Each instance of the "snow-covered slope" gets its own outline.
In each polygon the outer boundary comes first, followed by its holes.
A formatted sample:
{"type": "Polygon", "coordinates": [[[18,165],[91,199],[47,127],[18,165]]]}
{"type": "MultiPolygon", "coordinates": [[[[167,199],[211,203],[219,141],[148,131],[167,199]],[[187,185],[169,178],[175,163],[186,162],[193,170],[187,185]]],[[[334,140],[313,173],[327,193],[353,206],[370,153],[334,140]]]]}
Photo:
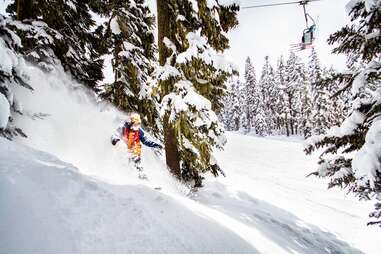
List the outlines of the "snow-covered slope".
{"type": "MultiPolygon", "coordinates": [[[[352,210],[358,204],[353,200],[347,200],[336,193],[328,194],[307,186],[309,179],[303,184],[302,178],[293,173],[289,180],[283,180],[276,174],[268,178],[263,173],[253,174],[260,161],[270,164],[262,167],[274,172],[278,160],[273,157],[273,161],[263,160],[266,155],[247,157],[241,149],[241,160],[232,159],[236,145],[240,146],[243,141],[248,145],[259,144],[264,151],[267,147],[281,147],[290,149],[299,143],[284,142],[255,138],[248,139],[239,135],[228,135],[230,143],[226,152],[221,153],[225,166],[248,162],[247,159],[258,164],[249,164],[236,172],[229,168],[230,178],[207,181],[206,187],[189,198],[168,189],[169,184],[162,186],[164,190],[158,191],[141,184],[114,185],[80,173],[73,165],[64,162],[49,154],[0,138],[0,246],[4,253],[30,253],[31,249],[37,253],[270,253],[376,253],[376,245],[371,245],[371,239],[377,236],[376,231],[366,227],[360,210],[352,210]],[[318,191],[323,195],[323,199],[316,198],[318,191]],[[303,214],[309,209],[309,215],[303,214]],[[272,142],[278,142],[277,146],[272,142]]],[[[296,162],[289,161],[288,168],[296,162]]],[[[152,163],[148,167],[156,167],[152,163]]],[[[255,151],[255,146],[249,147],[255,151]]]]}
{"type": "MultiPolygon", "coordinates": [[[[228,137],[228,143],[224,152],[218,152],[217,157],[228,174],[226,178],[210,179],[204,188],[195,199],[206,205],[214,207],[225,214],[240,221],[273,242],[279,248],[270,253],[353,253],[378,253],[377,240],[380,234],[378,227],[366,227],[368,219],[367,214],[372,208],[372,203],[360,202],[354,197],[348,196],[341,190],[335,189],[327,190],[327,182],[313,177],[305,177],[316,168],[317,158],[309,157],[304,154],[302,141],[291,139],[277,140],[273,138],[265,138],[251,137],[230,133],[228,137]]],[[[254,237],[249,240],[258,247],[261,242],[254,237]]],[[[269,250],[269,246],[265,246],[262,250],[269,250]]]]}
{"type": "Polygon", "coordinates": [[[51,155],[0,138],[0,245],[1,253],[16,254],[37,253],[41,254],[62,253],[153,253],[257,253],[255,248],[228,229],[219,224],[206,214],[198,214],[172,198],[145,186],[119,186],[111,185],[81,174],[71,165],[61,161],[51,155]]]}

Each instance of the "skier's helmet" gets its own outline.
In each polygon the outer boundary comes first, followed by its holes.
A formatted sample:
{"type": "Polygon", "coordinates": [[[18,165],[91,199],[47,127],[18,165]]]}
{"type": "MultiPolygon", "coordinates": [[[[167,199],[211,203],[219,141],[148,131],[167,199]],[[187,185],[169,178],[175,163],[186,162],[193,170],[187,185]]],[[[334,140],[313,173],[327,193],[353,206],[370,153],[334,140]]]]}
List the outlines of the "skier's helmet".
{"type": "Polygon", "coordinates": [[[132,113],[130,116],[131,122],[135,125],[140,125],[141,123],[141,119],[139,114],[137,113],[132,113]]]}

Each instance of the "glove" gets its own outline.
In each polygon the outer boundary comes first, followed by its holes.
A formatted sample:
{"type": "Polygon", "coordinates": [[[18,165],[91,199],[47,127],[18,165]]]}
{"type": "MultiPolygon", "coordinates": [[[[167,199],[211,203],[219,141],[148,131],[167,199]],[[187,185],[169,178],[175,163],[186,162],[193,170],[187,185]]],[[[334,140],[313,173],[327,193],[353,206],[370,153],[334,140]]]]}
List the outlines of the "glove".
{"type": "Polygon", "coordinates": [[[119,140],[120,139],[111,139],[112,146],[113,144],[115,146],[119,140]]]}

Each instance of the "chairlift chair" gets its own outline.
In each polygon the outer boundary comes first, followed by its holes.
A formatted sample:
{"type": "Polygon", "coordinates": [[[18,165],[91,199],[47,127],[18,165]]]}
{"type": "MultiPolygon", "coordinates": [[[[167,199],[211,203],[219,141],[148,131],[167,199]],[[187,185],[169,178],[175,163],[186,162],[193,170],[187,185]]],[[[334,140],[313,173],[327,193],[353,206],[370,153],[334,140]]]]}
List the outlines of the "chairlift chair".
{"type": "Polygon", "coordinates": [[[241,7],[241,9],[247,9],[258,8],[269,7],[285,5],[291,5],[298,4],[302,6],[303,8],[306,25],[306,29],[303,30],[303,33],[301,43],[291,45],[291,50],[300,51],[309,48],[313,47],[313,43],[315,39],[316,24],[313,18],[307,13],[306,9],[306,5],[311,2],[322,1],[320,0],[298,0],[300,1],[295,1],[278,3],[274,3],[255,5],[251,6],[241,7]],[[309,21],[312,21],[313,25],[309,25],[309,21]]]}
{"type": "Polygon", "coordinates": [[[308,4],[308,1],[301,1],[300,3],[303,7],[304,14],[306,25],[306,29],[303,30],[303,34],[302,36],[301,43],[291,45],[291,50],[296,51],[300,51],[313,47],[313,43],[315,39],[316,24],[313,18],[306,12],[306,8],[305,5],[308,4]],[[309,20],[311,20],[313,24],[310,27],[309,23],[309,20]]]}

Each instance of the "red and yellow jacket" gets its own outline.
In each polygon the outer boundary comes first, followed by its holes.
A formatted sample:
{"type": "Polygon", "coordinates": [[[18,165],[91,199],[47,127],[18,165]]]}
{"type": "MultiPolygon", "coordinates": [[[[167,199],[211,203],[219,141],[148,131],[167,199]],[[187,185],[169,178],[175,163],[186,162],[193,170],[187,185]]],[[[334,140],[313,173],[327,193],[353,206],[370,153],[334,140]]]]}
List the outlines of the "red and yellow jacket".
{"type": "Polygon", "coordinates": [[[161,148],[161,145],[147,139],[142,128],[140,128],[137,130],[133,130],[131,127],[131,123],[126,121],[120,126],[118,128],[114,134],[113,136],[112,134],[111,141],[114,146],[118,141],[122,139],[127,145],[128,150],[132,153],[137,156],[141,156],[141,143],[142,143],[147,146],[153,148],[161,148]]]}

